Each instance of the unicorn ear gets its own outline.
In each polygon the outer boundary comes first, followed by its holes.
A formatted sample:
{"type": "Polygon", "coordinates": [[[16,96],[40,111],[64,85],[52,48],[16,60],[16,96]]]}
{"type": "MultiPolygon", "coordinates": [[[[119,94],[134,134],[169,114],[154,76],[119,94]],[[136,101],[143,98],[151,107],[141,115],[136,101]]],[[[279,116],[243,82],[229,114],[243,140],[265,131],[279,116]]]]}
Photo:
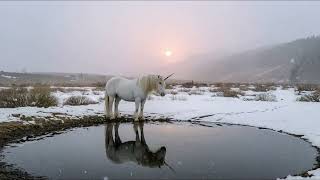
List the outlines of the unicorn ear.
{"type": "Polygon", "coordinates": [[[164,79],[165,80],[166,80],[174,74],[173,72],[172,74],[171,74],[164,79]]]}

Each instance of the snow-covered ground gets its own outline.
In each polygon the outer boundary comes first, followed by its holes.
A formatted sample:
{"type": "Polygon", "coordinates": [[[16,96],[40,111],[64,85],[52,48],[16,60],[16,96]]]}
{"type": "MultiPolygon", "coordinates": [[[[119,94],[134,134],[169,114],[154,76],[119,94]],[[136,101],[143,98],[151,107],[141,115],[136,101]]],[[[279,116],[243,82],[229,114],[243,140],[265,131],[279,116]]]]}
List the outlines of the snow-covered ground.
{"type": "MultiPolygon", "coordinates": [[[[267,92],[277,101],[255,101],[252,95],[261,94],[260,92],[247,91],[245,96],[239,98],[219,97],[217,93],[210,92],[208,87],[196,89],[192,89],[193,94],[182,88],[176,88],[169,91],[173,94],[168,94],[164,97],[151,95],[145,105],[145,114],[154,118],[171,118],[179,120],[198,120],[210,122],[222,122],[240,124],[279,130],[294,134],[301,135],[308,140],[314,145],[320,147],[320,123],[319,119],[320,113],[320,103],[304,102],[300,102],[296,101],[298,95],[295,94],[294,89],[283,90],[279,88],[276,90],[267,92]]],[[[0,121],[6,121],[19,120],[16,114],[28,116],[41,116],[46,117],[55,114],[61,114],[65,116],[80,117],[86,115],[102,115],[104,111],[104,104],[103,99],[104,95],[103,91],[97,91],[87,87],[85,91],[81,90],[68,92],[55,92],[54,94],[59,100],[59,106],[47,108],[26,107],[16,108],[0,108],[0,121]],[[67,98],[74,95],[84,95],[99,103],[82,106],[63,106],[63,101],[67,98]]],[[[121,101],[119,107],[121,114],[132,114],[134,110],[134,103],[121,101]]],[[[310,179],[320,179],[320,169],[308,172],[314,176],[310,179]]],[[[301,179],[301,177],[296,177],[288,176],[288,179],[301,179]]]]}
{"type": "Polygon", "coordinates": [[[4,75],[3,74],[0,76],[6,78],[11,79],[16,79],[18,77],[4,75]]]}

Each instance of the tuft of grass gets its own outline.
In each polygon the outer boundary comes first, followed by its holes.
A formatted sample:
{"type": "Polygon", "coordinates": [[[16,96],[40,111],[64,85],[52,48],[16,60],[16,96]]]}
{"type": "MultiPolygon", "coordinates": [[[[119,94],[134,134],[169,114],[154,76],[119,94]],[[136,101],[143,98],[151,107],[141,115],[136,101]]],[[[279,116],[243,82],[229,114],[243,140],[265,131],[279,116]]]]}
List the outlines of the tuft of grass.
{"type": "Polygon", "coordinates": [[[231,90],[230,87],[231,87],[228,83],[227,85],[223,84],[219,86],[217,87],[219,88],[211,88],[210,87],[209,92],[212,92],[216,94],[216,96],[230,97],[239,98],[237,97],[242,96],[245,94],[241,91],[231,90]]]}
{"type": "Polygon", "coordinates": [[[257,94],[254,99],[256,101],[266,101],[273,102],[277,101],[276,96],[270,93],[260,93],[262,94],[257,94]]]}
{"type": "Polygon", "coordinates": [[[169,84],[167,84],[166,87],[166,89],[171,89],[169,90],[173,89],[173,85],[169,84]]]}
{"type": "Polygon", "coordinates": [[[267,92],[269,90],[267,86],[262,84],[258,84],[254,85],[255,88],[251,90],[258,92],[267,92]]]}
{"type": "Polygon", "coordinates": [[[56,88],[51,88],[51,91],[56,92],[54,91],[59,91],[65,93],[73,92],[75,91],[86,92],[87,90],[82,88],[70,87],[72,88],[67,87],[69,88],[61,87],[54,87],[56,88]]]}
{"type": "Polygon", "coordinates": [[[58,102],[57,98],[52,95],[51,96],[51,91],[49,87],[36,87],[28,91],[29,90],[25,88],[13,87],[15,88],[4,89],[0,91],[0,107],[3,108],[12,108],[29,106],[44,107],[57,106],[58,102]]]}
{"type": "Polygon", "coordinates": [[[241,91],[246,91],[250,90],[248,86],[249,85],[240,85],[239,88],[241,91]]]}
{"type": "Polygon", "coordinates": [[[96,87],[92,90],[95,91],[105,91],[105,86],[101,87],[96,87]]]}
{"type": "Polygon", "coordinates": [[[191,88],[180,88],[179,87],[178,92],[182,92],[189,93],[191,90],[191,88]]]}
{"type": "Polygon", "coordinates": [[[313,84],[299,84],[298,86],[297,84],[296,91],[298,91],[298,94],[301,94],[301,92],[306,91],[314,91],[318,90],[318,86],[313,84]]]}
{"type": "Polygon", "coordinates": [[[8,108],[23,107],[28,105],[28,90],[25,88],[11,88],[7,89],[4,89],[0,91],[0,107],[3,108],[8,108]]]}
{"type": "Polygon", "coordinates": [[[219,92],[221,88],[211,87],[210,87],[208,91],[212,93],[219,92]]]}
{"type": "Polygon", "coordinates": [[[228,89],[224,89],[223,92],[223,96],[226,97],[230,97],[239,98],[239,96],[243,96],[245,94],[240,91],[236,91],[228,89]]]}
{"type": "Polygon", "coordinates": [[[64,105],[68,105],[75,106],[82,105],[97,104],[97,102],[92,100],[89,98],[85,96],[72,96],[68,98],[67,98],[63,104],[64,105]]]}
{"type": "Polygon", "coordinates": [[[166,92],[167,90],[167,94],[177,95],[178,93],[178,91],[174,89],[167,89],[166,92]]]}
{"type": "Polygon", "coordinates": [[[307,94],[303,95],[297,99],[297,101],[308,102],[320,102],[320,90],[317,90],[317,91],[310,93],[312,94],[307,94]]]}
{"type": "Polygon", "coordinates": [[[176,95],[172,95],[171,97],[170,95],[170,99],[174,101],[186,101],[187,99],[187,97],[183,96],[176,95]]]}
{"type": "Polygon", "coordinates": [[[47,107],[45,108],[52,106],[57,106],[58,104],[58,100],[55,96],[51,95],[51,91],[50,87],[46,87],[44,86],[42,87],[36,87],[30,90],[28,98],[29,98],[28,102],[31,106],[42,107],[47,107]]]}
{"type": "Polygon", "coordinates": [[[91,92],[95,95],[99,95],[104,94],[102,91],[98,91],[94,90],[91,92]]]}
{"type": "Polygon", "coordinates": [[[203,95],[205,91],[199,88],[193,87],[193,89],[192,87],[188,93],[190,95],[203,95]]]}
{"type": "Polygon", "coordinates": [[[273,83],[268,83],[264,84],[253,84],[254,88],[251,90],[258,92],[266,92],[272,90],[276,90],[276,85],[273,83]]]}

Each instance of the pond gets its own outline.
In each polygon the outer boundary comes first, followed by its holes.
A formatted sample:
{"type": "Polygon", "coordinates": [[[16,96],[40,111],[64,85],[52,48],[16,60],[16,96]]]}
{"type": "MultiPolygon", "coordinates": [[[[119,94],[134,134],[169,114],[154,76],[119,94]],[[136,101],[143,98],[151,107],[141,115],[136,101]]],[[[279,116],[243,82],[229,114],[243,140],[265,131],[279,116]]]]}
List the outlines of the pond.
{"type": "Polygon", "coordinates": [[[290,174],[298,174],[313,168],[318,154],[316,149],[307,142],[299,138],[269,130],[243,126],[211,124],[211,127],[188,123],[162,123],[114,123],[86,128],[76,128],[54,136],[9,146],[3,150],[3,161],[27,172],[34,176],[44,176],[50,179],[158,179],[198,179],[202,178],[235,179],[274,179],[278,177],[284,177],[290,174]]]}

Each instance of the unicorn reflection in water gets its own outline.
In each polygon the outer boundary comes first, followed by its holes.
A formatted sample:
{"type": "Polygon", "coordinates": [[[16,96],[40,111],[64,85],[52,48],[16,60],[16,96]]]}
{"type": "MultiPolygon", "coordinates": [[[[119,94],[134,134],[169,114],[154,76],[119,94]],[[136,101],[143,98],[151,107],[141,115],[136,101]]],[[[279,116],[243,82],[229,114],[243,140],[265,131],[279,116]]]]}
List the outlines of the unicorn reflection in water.
{"type": "Polygon", "coordinates": [[[153,153],[149,148],[145,140],[144,136],[143,127],[143,123],[137,124],[139,123],[134,123],[133,127],[135,132],[135,141],[122,142],[119,135],[118,130],[120,123],[108,123],[105,128],[105,142],[106,154],[108,158],[113,162],[119,164],[127,162],[133,162],[139,165],[152,168],[156,167],[160,167],[166,164],[171,170],[172,168],[165,162],[166,148],[163,146],[153,153]],[[139,126],[141,135],[139,138],[138,125],[139,126]],[[115,132],[115,138],[113,138],[113,128],[115,132]]]}

